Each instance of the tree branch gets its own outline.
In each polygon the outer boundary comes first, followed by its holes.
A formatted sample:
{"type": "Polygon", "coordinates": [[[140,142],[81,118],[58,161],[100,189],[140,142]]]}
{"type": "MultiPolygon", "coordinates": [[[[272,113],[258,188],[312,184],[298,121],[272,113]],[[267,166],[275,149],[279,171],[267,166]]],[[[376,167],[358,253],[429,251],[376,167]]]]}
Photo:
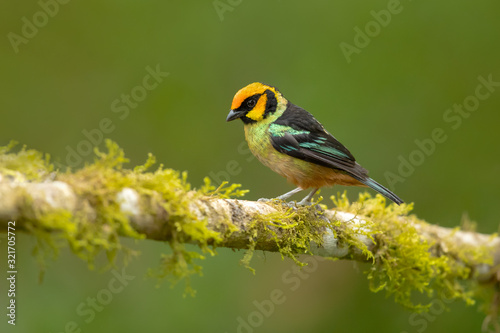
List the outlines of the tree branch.
{"type": "MultiPolygon", "coordinates": [[[[81,207],[87,207],[86,215],[97,216],[98,212],[92,206],[87,197],[80,197],[68,183],[61,181],[29,182],[0,174],[0,231],[7,232],[7,221],[16,221],[16,230],[29,231],[27,224],[36,224],[35,212],[47,214],[56,213],[62,210],[68,211],[72,216],[77,216],[81,207]]],[[[204,220],[208,229],[227,236],[217,242],[217,246],[238,249],[247,249],[252,246],[256,250],[278,252],[279,248],[275,240],[268,235],[256,238],[255,244],[251,244],[248,228],[257,217],[276,214],[281,211],[269,203],[230,199],[221,199],[205,196],[196,198],[189,205],[192,214],[199,220],[204,220]],[[232,224],[236,227],[233,232],[227,234],[227,226],[232,224]]],[[[116,193],[114,204],[119,206],[121,212],[127,215],[133,228],[148,239],[160,241],[170,241],[174,230],[169,214],[164,208],[165,203],[150,195],[142,197],[134,189],[126,187],[116,193]],[[150,207],[146,212],[142,207],[150,207]]],[[[401,217],[408,225],[413,225],[423,239],[453,257],[459,256],[452,252],[456,249],[490,247],[493,251],[495,265],[500,262],[500,238],[484,234],[441,227],[429,224],[414,223],[412,219],[401,217]],[[455,244],[454,249],[445,248],[447,243],[455,244]]],[[[347,258],[362,261],[369,261],[358,248],[348,246],[339,241],[331,230],[325,230],[322,245],[312,244],[309,254],[341,259],[347,258]]],[[[335,221],[350,225],[350,229],[365,228],[365,232],[354,236],[371,252],[377,251],[377,247],[373,240],[365,235],[371,233],[364,218],[353,213],[335,209],[330,209],[323,212],[324,218],[331,222],[335,221]]],[[[481,281],[490,279],[492,265],[486,265],[472,261],[468,262],[479,272],[481,281]]],[[[50,230],[50,225],[43,224],[45,229],[50,230]]],[[[197,243],[188,237],[187,242],[197,243]]]]}
{"type": "Polygon", "coordinates": [[[50,240],[55,234],[67,240],[74,252],[91,264],[98,253],[105,251],[111,259],[122,247],[119,236],[168,241],[172,248],[172,254],[164,257],[161,275],[170,275],[177,279],[186,277],[200,269],[193,261],[202,255],[185,250],[184,243],[196,244],[205,252],[214,253],[210,246],[247,250],[242,262],[248,267],[253,250],[278,252],[303,266],[297,255],[305,254],[372,263],[366,272],[372,291],[384,290],[395,297],[396,301],[415,310],[425,310],[431,305],[414,304],[413,293],[422,293],[428,296],[438,292],[449,298],[462,299],[469,304],[481,297],[491,304],[490,318],[496,316],[499,307],[497,291],[499,287],[500,237],[469,231],[445,228],[430,224],[408,214],[413,205],[387,205],[382,195],[372,198],[367,194],[360,195],[360,201],[351,203],[343,196],[334,200],[337,208],[328,210],[326,206],[297,207],[279,201],[259,202],[231,199],[244,193],[235,185],[215,189],[207,178],[201,189],[193,191],[186,180],[186,174],[161,167],[152,172],[145,172],[155,161],[151,154],[145,164],[132,170],[121,167],[128,161],[117,145],[107,141],[108,154],[96,151],[97,158],[94,163],[74,172],[55,173],[51,164],[39,152],[23,149],[15,154],[7,153],[13,146],[0,147],[0,232],[7,232],[10,221],[15,221],[16,232],[22,230],[35,235],[37,239],[50,240]],[[489,293],[479,292],[478,285],[490,287],[489,293]]]}

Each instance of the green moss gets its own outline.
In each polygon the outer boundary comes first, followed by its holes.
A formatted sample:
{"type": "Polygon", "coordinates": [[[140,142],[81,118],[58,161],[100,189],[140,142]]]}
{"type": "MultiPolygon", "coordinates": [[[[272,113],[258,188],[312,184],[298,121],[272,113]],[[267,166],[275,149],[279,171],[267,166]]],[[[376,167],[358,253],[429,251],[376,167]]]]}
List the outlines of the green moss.
{"type": "MultiPolygon", "coordinates": [[[[143,212],[155,216],[159,213],[155,210],[159,204],[165,211],[158,214],[168,216],[169,223],[166,232],[172,236],[168,242],[173,253],[162,255],[161,264],[157,269],[150,270],[149,274],[161,280],[167,277],[173,284],[182,279],[186,284],[186,292],[190,294],[195,293],[190,286],[190,275],[201,273],[201,267],[194,262],[199,259],[204,259],[204,256],[196,252],[186,250],[184,243],[196,243],[203,253],[214,255],[214,251],[208,244],[216,245],[222,239],[218,233],[207,228],[207,222],[194,216],[189,206],[191,202],[204,196],[208,190],[212,188],[207,179],[203,188],[198,191],[191,190],[191,186],[187,181],[187,173],[163,168],[162,164],[153,172],[146,172],[155,162],[155,158],[150,154],[146,163],[131,170],[123,168],[123,164],[129,161],[124,156],[123,151],[114,143],[107,141],[108,154],[96,151],[98,158],[94,163],[73,174],[63,178],[76,190],[80,197],[88,198],[93,207],[98,207],[102,210],[96,215],[107,219],[98,221],[97,225],[106,226],[107,230],[105,234],[93,231],[102,237],[93,237],[93,249],[103,248],[107,251],[114,251],[122,248],[119,242],[118,235],[125,235],[130,237],[141,238],[131,227],[128,221],[128,216],[121,211],[116,203],[116,195],[125,187],[130,188],[138,192],[144,201],[141,208],[143,212]],[[90,181],[94,186],[87,186],[90,181]]],[[[217,196],[220,192],[225,198],[234,195],[241,195],[242,191],[237,191],[238,185],[232,185],[225,189],[221,186],[210,195],[217,196]]],[[[115,253],[110,253],[112,258],[115,253]]]]}
{"type": "Polygon", "coordinates": [[[211,184],[208,177],[204,179],[204,184],[199,191],[190,191],[190,187],[186,180],[187,174],[183,172],[179,183],[161,189],[155,188],[155,192],[162,193],[164,202],[163,204],[173,228],[171,232],[172,238],[169,243],[173,253],[162,255],[161,267],[149,271],[149,275],[158,278],[161,282],[165,277],[170,281],[172,286],[181,280],[185,282],[185,293],[193,296],[195,292],[191,285],[190,276],[195,275],[201,275],[201,266],[195,264],[197,260],[205,259],[205,256],[197,252],[186,250],[185,243],[196,243],[203,253],[208,253],[212,256],[216,254],[214,247],[226,236],[236,230],[235,226],[227,221],[219,222],[226,225],[224,236],[207,228],[207,220],[198,220],[189,209],[189,204],[196,199],[208,200],[212,198],[229,198],[242,195],[248,191],[239,190],[240,184],[234,184],[227,186],[225,182],[217,188],[211,184]]]}
{"type": "Polygon", "coordinates": [[[204,185],[200,188],[200,192],[206,196],[215,197],[221,199],[228,199],[232,198],[243,197],[249,190],[240,189],[241,185],[239,184],[234,184],[228,185],[228,181],[224,181],[217,187],[212,185],[209,177],[204,177],[204,185]]]}
{"type": "MultiPolygon", "coordinates": [[[[72,174],[68,172],[57,175],[57,179],[67,183],[71,186],[77,196],[82,199],[79,203],[78,214],[66,220],[66,223],[73,223],[76,229],[74,233],[66,237],[73,252],[86,261],[92,267],[97,256],[101,253],[105,253],[110,264],[113,265],[118,252],[126,253],[125,260],[135,252],[121,245],[119,236],[123,235],[134,238],[143,238],[130,226],[127,214],[121,211],[116,199],[117,194],[124,188],[133,186],[137,181],[134,171],[123,169],[123,164],[128,162],[122,150],[113,142],[107,141],[107,154],[95,149],[96,158],[93,164],[88,165],[72,174]]],[[[56,221],[52,220],[53,229],[60,230],[57,226],[56,221]]]]}
{"type": "Polygon", "coordinates": [[[415,311],[425,311],[430,307],[433,297],[443,295],[450,299],[460,299],[469,304],[473,304],[474,288],[471,276],[473,266],[483,263],[492,264],[491,250],[487,246],[476,248],[464,246],[458,248],[451,240],[451,236],[440,243],[430,243],[419,235],[416,228],[418,224],[428,224],[412,215],[408,215],[414,204],[404,204],[400,206],[393,204],[386,206],[386,199],[378,194],[374,199],[368,193],[360,194],[359,202],[349,203],[345,195],[332,199],[340,210],[351,212],[371,221],[374,232],[375,246],[373,250],[374,263],[366,272],[370,285],[370,289],[375,292],[384,291],[395,298],[395,301],[415,311]],[[423,296],[425,301],[419,301],[423,296]]]}
{"type": "Polygon", "coordinates": [[[249,241],[249,247],[241,261],[242,266],[243,265],[254,273],[256,272],[250,265],[255,249],[257,243],[268,238],[272,239],[275,243],[282,257],[289,257],[300,266],[304,266],[296,257],[296,253],[307,253],[309,246],[307,239],[314,238],[311,226],[312,219],[304,221],[302,214],[285,206],[278,202],[272,205],[278,210],[271,214],[256,216],[247,229],[247,234],[249,241]]]}
{"type": "Polygon", "coordinates": [[[338,240],[340,247],[355,247],[366,258],[370,258],[373,256],[364,243],[360,241],[360,236],[373,237],[368,232],[368,224],[363,228],[356,227],[354,223],[338,221],[331,221],[323,216],[323,211],[316,208],[317,202],[310,206],[299,206],[291,208],[277,200],[270,203],[277,211],[270,214],[259,216],[254,219],[247,230],[247,234],[250,240],[250,245],[241,262],[246,267],[253,271],[250,264],[256,244],[267,240],[271,240],[281,255],[282,259],[289,256],[299,267],[306,265],[296,257],[301,254],[305,254],[312,255],[311,246],[322,246],[324,241],[325,234],[330,230],[338,240]]]}
{"type": "MultiPolygon", "coordinates": [[[[155,158],[150,153],[145,164],[131,169],[124,168],[124,164],[129,162],[121,148],[114,142],[106,140],[107,153],[95,149],[95,161],[72,173],[68,171],[52,175],[53,179],[62,181],[71,186],[79,200],[76,214],[60,209],[56,210],[44,207],[34,211],[29,196],[21,214],[26,220],[26,226],[37,239],[37,245],[34,251],[40,260],[42,271],[45,266],[44,258],[51,253],[56,257],[59,247],[68,243],[73,252],[88,263],[90,268],[94,268],[96,259],[102,252],[106,255],[109,265],[114,265],[118,253],[124,254],[125,261],[136,252],[123,246],[119,236],[126,236],[138,239],[145,238],[135,231],[130,222],[128,213],[122,211],[116,199],[118,194],[125,188],[131,188],[141,195],[140,209],[142,213],[151,215],[164,220],[167,216],[169,222],[166,233],[172,235],[169,241],[172,253],[163,255],[159,269],[152,270],[152,274],[159,278],[168,277],[173,283],[181,279],[186,280],[188,294],[193,292],[189,284],[189,275],[201,273],[201,267],[194,262],[205,257],[199,253],[185,250],[185,242],[196,243],[204,253],[215,254],[213,248],[222,238],[218,233],[208,229],[205,220],[199,220],[191,212],[189,205],[194,199],[219,197],[226,198],[243,195],[246,191],[240,189],[238,184],[229,185],[224,184],[217,188],[211,185],[207,178],[201,190],[192,190],[187,180],[187,173],[163,168],[162,164],[155,171],[147,171],[155,164],[155,158]],[[158,204],[164,210],[158,212],[158,204]]],[[[15,175],[19,181],[28,180],[39,181],[54,168],[42,154],[24,147],[17,153],[10,152],[15,144],[11,142],[8,146],[0,147],[0,173],[4,175],[15,175]]],[[[226,229],[230,232],[235,231],[235,226],[228,224],[226,229]]]]}
{"type": "Polygon", "coordinates": [[[52,172],[54,168],[50,161],[50,157],[48,154],[44,154],[32,149],[28,149],[24,146],[17,152],[12,152],[13,148],[17,145],[17,141],[12,141],[5,146],[0,146],[0,174],[10,176],[20,180],[41,180],[46,177],[52,172]]]}
{"type": "Polygon", "coordinates": [[[184,295],[194,296],[196,292],[191,285],[191,275],[202,275],[202,267],[195,262],[206,258],[203,255],[194,251],[187,251],[185,245],[180,243],[176,240],[174,240],[169,242],[172,252],[171,254],[161,254],[161,264],[158,268],[149,270],[149,275],[158,279],[158,283],[167,278],[171,283],[171,287],[175,286],[179,281],[183,280],[185,283],[184,295]]]}
{"type": "MultiPolygon", "coordinates": [[[[122,167],[129,161],[117,144],[107,140],[107,153],[95,149],[96,161],[74,172],[55,173],[47,156],[24,147],[16,153],[12,152],[15,142],[0,148],[0,174],[21,181],[41,182],[48,178],[65,182],[71,186],[78,198],[76,213],[49,207],[34,208],[28,193],[22,193],[26,198],[20,214],[25,220],[27,228],[37,239],[35,253],[40,259],[43,273],[44,259],[48,252],[56,255],[60,246],[68,244],[73,252],[93,267],[98,256],[105,253],[109,265],[114,265],[118,254],[122,253],[125,261],[135,252],[121,245],[120,235],[138,239],[145,238],[131,226],[129,213],[122,211],[116,196],[127,187],[139,193],[141,212],[162,221],[168,218],[169,222],[162,234],[170,235],[171,253],[162,255],[160,266],[149,273],[160,279],[168,278],[174,284],[181,280],[185,281],[187,294],[195,294],[189,282],[192,275],[201,275],[201,267],[197,262],[208,255],[216,255],[215,247],[238,228],[229,221],[219,221],[221,234],[207,228],[207,221],[198,219],[189,207],[193,202],[221,198],[242,197],[246,192],[238,184],[213,186],[207,177],[199,190],[193,190],[187,180],[187,173],[165,168],[161,165],[153,171],[149,171],[156,162],[151,153],[144,164],[131,169],[122,167]],[[187,251],[185,243],[193,243],[199,246],[201,252],[187,251]]],[[[313,246],[321,246],[326,232],[332,232],[342,247],[348,248],[350,256],[373,262],[366,273],[372,291],[382,291],[410,309],[421,311],[428,309],[432,298],[441,295],[454,299],[462,299],[469,305],[482,293],[474,280],[475,266],[482,263],[492,264],[492,250],[488,247],[457,246],[452,239],[453,233],[447,238],[434,242],[423,239],[417,230],[418,225],[428,225],[411,214],[412,204],[397,206],[393,204],[387,206],[384,198],[378,195],[373,198],[367,194],[362,194],[357,202],[350,203],[345,195],[332,199],[339,210],[352,213],[366,222],[361,226],[358,220],[346,221],[329,221],[315,206],[290,208],[278,200],[268,203],[276,209],[276,213],[255,217],[246,230],[251,243],[241,262],[248,268],[257,244],[267,244],[268,250],[278,250],[282,257],[290,257],[299,267],[305,264],[298,259],[299,254],[310,254],[313,246]],[[374,246],[369,248],[361,238],[372,239],[374,246]]]]}

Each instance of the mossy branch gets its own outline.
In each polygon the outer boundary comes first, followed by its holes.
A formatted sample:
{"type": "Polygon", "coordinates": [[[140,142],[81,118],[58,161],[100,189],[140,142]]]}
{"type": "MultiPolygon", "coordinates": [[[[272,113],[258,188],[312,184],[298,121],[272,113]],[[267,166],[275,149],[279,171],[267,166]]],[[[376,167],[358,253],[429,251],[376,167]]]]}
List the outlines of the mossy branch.
{"type": "MultiPolygon", "coordinates": [[[[257,202],[232,199],[245,193],[237,185],[213,187],[207,178],[199,190],[193,190],[187,182],[186,174],[160,167],[154,171],[146,171],[155,163],[151,154],[145,164],[134,169],[126,169],[122,166],[127,161],[122,151],[115,143],[107,141],[108,153],[97,151],[94,163],[74,172],[55,171],[47,157],[33,150],[22,149],[12,154],[13,144],[0,148],[0,232],[7,232],[8,221],[16,221],[16,231],[23,230],[36,236],[39,241],[39,249],[48,244],[55,248],[58,240],[65,240],[76,254],[92,265],[97,254],[105,252],[112,261],[118,251],[126,250],[120,242],[119,236],[166,241],[171,245],[172,253],[163,256],[161,267],[154,272],[159,277],[169,276],[174,282],[202,269],[194,261],[203,258],[204,252],[214,256],[216,247],[248,250],[241,261],[248,267],[254,250],[278,252],[303,266],[299,255],[318,255],[334,259],[348,259],[370,263],[366,272],[372,291],[384,290],[402,304],[417,311],[426,310],[430,303],[414,300],[420,294],[430,298],[437,293],[447,298],[462,299],[471,305],[477,298],[499,299],[496,294],[499,285],[500,237],[458,229],[450,229],[429,224],[408,213],[413,205],[387,205],[383,197],[363,194],[357,202],[350,203],[344,195],[333,199],[336,208],[328,209],[325,205],[306,207],[290,206],[279,201],[257,202]],[[186,243],[198,245],[202,252],[186,251],[186,243]]],[[[487,312],[496,315],[498,304],[491,301],[487,312]]]]}

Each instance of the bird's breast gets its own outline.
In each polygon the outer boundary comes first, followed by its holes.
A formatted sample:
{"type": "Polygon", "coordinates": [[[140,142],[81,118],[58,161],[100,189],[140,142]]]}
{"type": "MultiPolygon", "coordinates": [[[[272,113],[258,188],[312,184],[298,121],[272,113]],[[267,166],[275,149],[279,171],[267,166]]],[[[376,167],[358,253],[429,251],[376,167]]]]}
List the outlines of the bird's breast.
{"type": "Polygon", "coordinates": [[[269,124],[264,125],[256,124],[245,125],[245,137],[251,151],[259,160],[262,163],[280,175],[285,177],[292,183],[305,189],[312,187],[320,187],[337,184],[346,185],[363,185],[346,174],[330,168],[307,162],[279,152],[272,145],[269,130],[269,124]]]}
{"type": "Polygon", "coordinates": [[[272,145],[269,130],[269,125],[262,126],[262,125],[255,124],[245,127],[245,136],[251,151],[259,160],[262,163],[278,174],[285,177],[291,182],[299,186],[304,186],[304,180],[310,178],[311,164],[282,153],[276,150],[272,145]]]}
{"type": "Polygon", "coordinates": [[[269,132],[269,124],[262,125],[256,124],[251,124],[246,126],[245,127],[245,137],[251,151],[263,164],[269,166],[270,160],[273,159],[273,151],[275,151],[271,144],[269,132]]]}

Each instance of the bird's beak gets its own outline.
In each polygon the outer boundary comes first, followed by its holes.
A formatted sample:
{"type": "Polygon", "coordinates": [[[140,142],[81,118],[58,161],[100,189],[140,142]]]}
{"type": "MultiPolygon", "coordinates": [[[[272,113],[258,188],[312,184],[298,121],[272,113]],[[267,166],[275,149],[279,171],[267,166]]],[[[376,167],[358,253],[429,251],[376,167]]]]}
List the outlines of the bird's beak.
{"type": "Polygon", "coordinates": [[[226,122],[228,122],[242,117],[246,114],[245,113],[244,111],[240,111],[230,110],[229,114],[227,115],[226,122]]]}

